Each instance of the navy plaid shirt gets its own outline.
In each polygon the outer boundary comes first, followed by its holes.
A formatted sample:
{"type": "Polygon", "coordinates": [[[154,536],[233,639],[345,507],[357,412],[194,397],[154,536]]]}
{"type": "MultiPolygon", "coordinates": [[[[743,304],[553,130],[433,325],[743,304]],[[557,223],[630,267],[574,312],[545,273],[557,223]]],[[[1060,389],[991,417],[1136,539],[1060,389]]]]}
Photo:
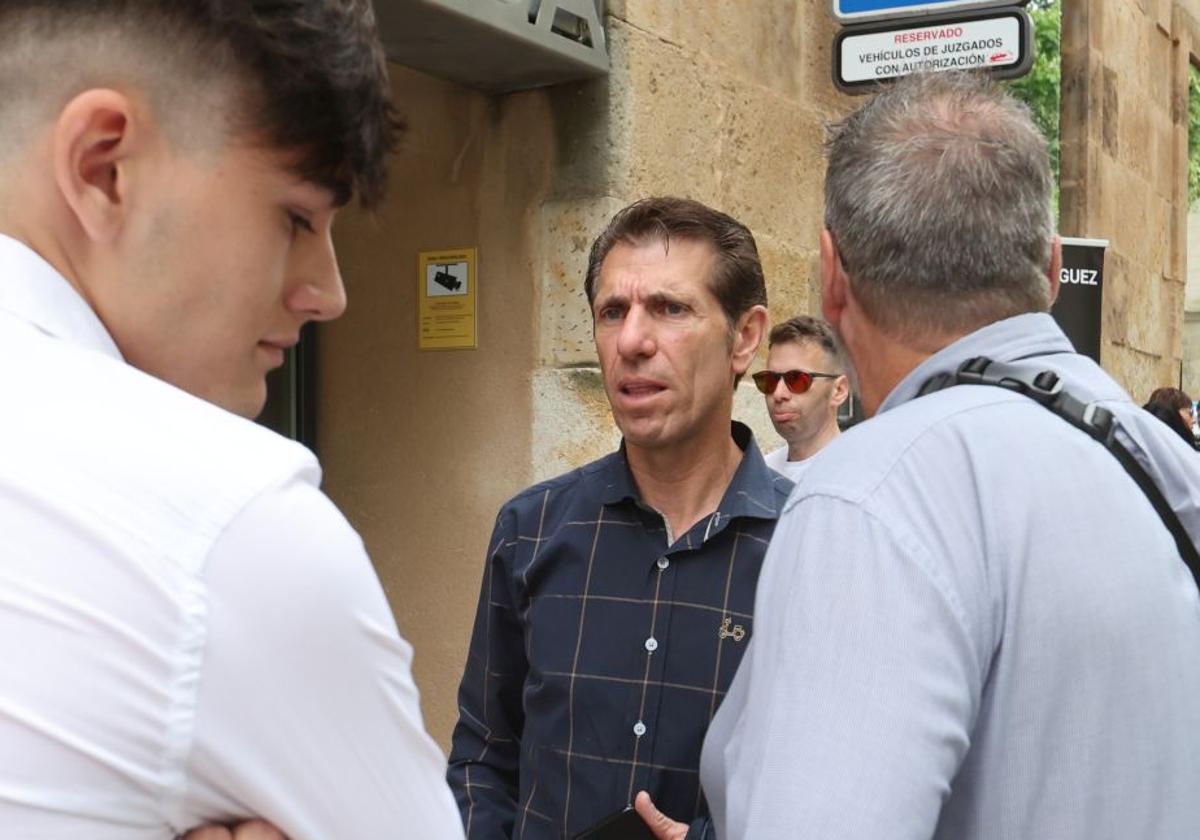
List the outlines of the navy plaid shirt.
{"type": "Polygon", "coordinates": [[[468,660],[459,693],[460,716],[453,735],[449,775],[470,838],[534,840],[571,837],[629,803],[637,790],[648,789],[659,808],[674,819],[692,823],[697,837],[708,820],[697,773],[703,737],[749,642],[756,584],[767,545],[792,483],[766,467],[747,427],[734,422],[732,436],[745,453],[718,508],[669,545],[663,517],[641,502],[623,450],[525,491],[501,508],[491,543],[468,660]]]}

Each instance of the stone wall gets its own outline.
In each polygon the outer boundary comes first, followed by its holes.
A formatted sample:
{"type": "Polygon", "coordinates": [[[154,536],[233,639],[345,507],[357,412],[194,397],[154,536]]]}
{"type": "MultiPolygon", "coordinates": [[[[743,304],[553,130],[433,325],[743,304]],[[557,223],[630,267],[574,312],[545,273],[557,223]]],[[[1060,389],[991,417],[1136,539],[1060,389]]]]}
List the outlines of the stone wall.
{"type": "MultiPolygon", "coordinates": [[[[661,192],[686,194],[739,217],[755,231],[766,270],[773,320],[819,309],[816,247],[822,220],[822,122],[855,104],[833,91],[829,51],[835,28],[828,3],[788,0],[610,0],[605,24],[613,63],[609,78],[492,98],[403,68],[393,68],[395,97],[411,128],[393,167],[393,191],[377,220],[347,211],[336,232],[351,305],[345,318],[321,329],[319,447],[331,494],[363,536],[406,637],[416,649],[415,670],[429,727],[445,747],[456,712],[455,698],[493,517],[503,500],[534,480],[553,475],[611,450],[617,439],[600,381],[582,284],[588,246],[613,211],[638,198],[661,192]],[[473,245],[479,249],[479,349],[422,353],[416,348],[416,252],[473,245]]],[[[1200,48],[1199,0],[1064,0],[1063,233],[1111,239],[1104,321],[1104,363],[1136,395],[1179,380],[1186,245],[1186,124],[1188,63],[1200,48]]],[[[758,393],[743,382],[734,408],[767,449],[777,443],[758,393]]]]}
{"type": "MultiPolygon", "coordinates": [[[[618,439],[601,386],[582,283],[588,247],[611,214],[633,200],[653,194],[683,194],[734,215],[753,229],[766,270],[772,321],[818,309],[816,249],[822,217],[822,122],[843,112],[846,100],[833,91],[829,50],[835,29],[827,3],[797,3],[792,0],[705,0],[683,4],[667,0],[617,0],[608,4],[607,32],[612,60],[610,77],[583,85],[562,87],[552,92],[560,142],[554,183],[540,213],[540,341],[534,380],[534,473],[545,478],[611,450],[618,439]]],[[[765,448],[778,444],[759,395],[746,380],[739,389],[735,415],[751,425],[765,448]]]]}
{"type": "Polygon", "coordinates": [[[1187,69],[1200,47],[1196,22],[1200,0],[1063,0],[1063,63],[1061,231],[1066,235],[1108,238],[1103,325],[1102,364],[1139,400],[1159,385],[1179,383],[1187,257],[1187,69]]]}

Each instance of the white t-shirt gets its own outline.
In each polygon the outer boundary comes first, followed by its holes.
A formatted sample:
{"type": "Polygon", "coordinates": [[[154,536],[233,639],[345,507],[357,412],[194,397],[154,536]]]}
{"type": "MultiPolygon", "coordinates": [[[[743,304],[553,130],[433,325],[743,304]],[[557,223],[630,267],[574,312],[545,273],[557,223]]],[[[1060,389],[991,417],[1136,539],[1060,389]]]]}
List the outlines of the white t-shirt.
{"type": "Polygon", "coordinates": [[[307,449],[127,366],[99,319],[67,282],[26,246],[0,235],[0,535],[0,758],[0,832],[4,837],[166,840],[198,824],[257,816],[270,820],[294,840],[393,837],[462,838],[461,820],[443,778],[444,758],[423,727],[408,645],[400,636],[359,537],[319,488],[320,468],[307,449]]]}
{"type": "Polygon", "coordinates": [[[799,483],[801,476],[808,470],[817,454],[805,459],[794,461],[788,461],[788,446],[785,445],[768,453],[764,457],[766,464],[772,469],[788,478],[794,483],[799,483]]]}

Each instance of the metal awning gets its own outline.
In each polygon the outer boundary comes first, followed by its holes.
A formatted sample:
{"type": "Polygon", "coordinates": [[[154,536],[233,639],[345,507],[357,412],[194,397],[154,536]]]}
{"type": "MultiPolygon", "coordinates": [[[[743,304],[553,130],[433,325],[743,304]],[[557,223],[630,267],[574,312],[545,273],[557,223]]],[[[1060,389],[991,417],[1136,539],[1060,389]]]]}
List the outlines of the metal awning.
{"type": "Polygon", "coordinates": [[[493,93],[502,93],[600,76],[608,73],[609,63],[603,26],[603,0],[374,0],[382,40],[390,60],[463,85],[493,93]]]}

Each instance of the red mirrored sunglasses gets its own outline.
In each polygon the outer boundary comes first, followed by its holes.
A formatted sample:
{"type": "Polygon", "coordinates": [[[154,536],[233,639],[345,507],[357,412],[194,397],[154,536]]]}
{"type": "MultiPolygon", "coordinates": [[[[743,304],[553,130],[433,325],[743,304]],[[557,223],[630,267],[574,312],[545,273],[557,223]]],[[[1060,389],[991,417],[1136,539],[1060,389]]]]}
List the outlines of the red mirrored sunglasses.
{"type": "Polygon", "coordinates": [[[826,378],[835,379],[841,374],[825,373],[794,369],[782,373],[769,370],[765,370],[754,373],[752,377],[758,389],[764,394],[770,394],[774,392],[780,380],[784,382],[789,391],[795,394],[802,394],[808,391],[816,378],[826,378]]]}

